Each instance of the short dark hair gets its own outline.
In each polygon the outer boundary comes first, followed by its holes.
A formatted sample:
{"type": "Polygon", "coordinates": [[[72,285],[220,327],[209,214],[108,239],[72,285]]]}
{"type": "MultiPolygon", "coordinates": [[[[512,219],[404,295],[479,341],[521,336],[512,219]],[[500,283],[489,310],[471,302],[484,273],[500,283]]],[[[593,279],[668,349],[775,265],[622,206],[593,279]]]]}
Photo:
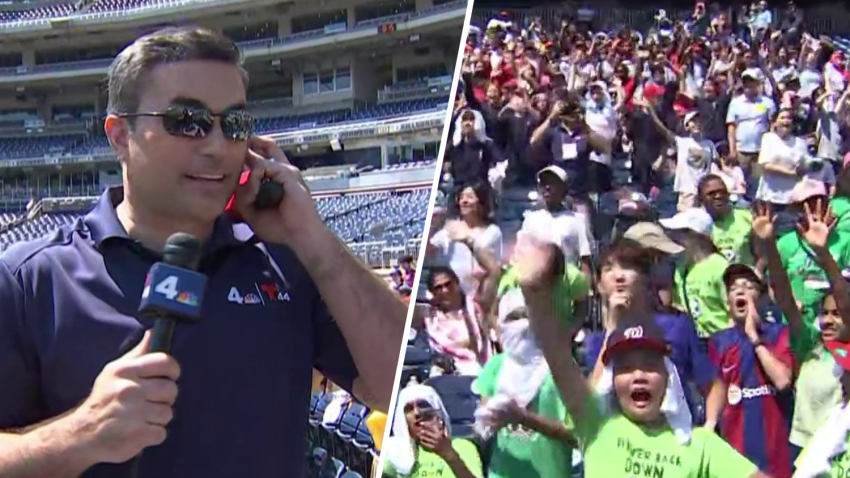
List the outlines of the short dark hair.
{"type": "Polygon", "coordinates": [[[697,187],[697,196],[698,198],[702,196],[704,192],[705,187],[707,186],[709,182],[718,180],[722,182],[725,186],[726,185],[722,178],[715,174],[708,174],[699,180],[697,187]]]}
{"type": "Polygon", "coordinates": [[[463,191],[468,188],[472,189],[478,200],[482,216],[483,221],[489,224],[492,222],[491,211],[492,207],[491,203],[492,199],[492,189],[489,183],[482,181],[477,181],[470,183],[462,184],[455,188],[455,204],[459,207],[460,197],[463,191]]]}
{"type": "Polygon", "coordinates": [[[453,283],[458,284],[460,283],[458,276],[451,267],[439,265],[439,266],[431,266],[428,276],[427,274],[426,286],[429,291],[433,290],[436,278],[440,275],[447,275],[453,283]]]}
{"type": "Polygon", "coordinates": [[[195,60],[219,62],[234,65],[240,69],[246,89],[248,85],[248,73],[243,67],[243,57],[240,50],[233,41],[214,31],[197,27],[168,27],[141,37],[121,51],[111,64],[108,74],[108,113],[133,113],[137,112],[143,88],[151,71],[157,66],[161,65],[195,60]]]}
{"type": "Polygon", "coordinates": [[[598,263],[598,274],[601,274],[603,268],[616,263],[623,267],[632,269],[647,277],[651,276],[654,254],[652,250],[642,246],[637,242],[629,239],[621,238],[607,248],[602,254],[598,263]]]}

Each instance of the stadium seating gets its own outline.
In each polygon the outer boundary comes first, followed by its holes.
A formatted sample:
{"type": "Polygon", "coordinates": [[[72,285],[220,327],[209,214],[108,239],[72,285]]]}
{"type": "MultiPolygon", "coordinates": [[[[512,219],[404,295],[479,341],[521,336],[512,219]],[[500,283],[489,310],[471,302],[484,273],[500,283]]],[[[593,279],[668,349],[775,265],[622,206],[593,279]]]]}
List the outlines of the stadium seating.
{"type": "Polygon", "coordinates": [[[76,10],[73,3],[64,4],[48,5],[32,9],[24,10],[4,11],[0,13],[0,22],[4,23],[53,18],[64,17],[71,14],[76,10]]]}
{"type": "Polygon", "coordinates": [[[4,159],[14,159],[40,157],[47,155],[57,155],[62,154],[86,141],[86,137],[82,134],[74,135],[46,136],[12,137],[14,138],[0,138],[0,153],[4,159]]]}
{"type": "Polygon", "coordinates": [[[369,194],[371,202],[360,207],[342,214],[330,214],[328,222],[329,226],[345,241],[354,242],[385,240],[389,237],[400,237],[411,238],[411,232],[415,235],[421,234],[422,224],[416,224],[412,217],[420,221],[426,216],[428,191],[420,190],[412,193],[402,194],[381,193],[369,194]],[[416,231],[410,231],[411,226],[415,226],[416,231]]]}
{"type": "Polygon", "coordinates": [[[309,426],[307,435],[308,451],[308,476],[312,478],[337,478],[341,476],[357,477],[370,476],[373,460],[377,455],[373,439],[367,425],[367,419],[370,411],[366,406],[336,393],[319,390],[311,396],[309,426]]]}
{"type": "MultiPolygon", "coordinates": [[[[383,192],[363,194],[356,194],[317,199],[318,211],[330,227],[340,238],[349,243],[368,242],[376,243],[372,257],[374,261],[368,260],[368,255],[356,254],[371,264],[376,265],[381,263],[383,248],[387,246],[404,247],[408,241],[419,237],[422,233],[428,205],[429,191],[423,189],[407,192],[383,192]]],[[[0,218],[0,250],[4,250],[10,245],[16,242],[37,238],[48,234],[63,224],[71,224],[79,218],[82,213],[44,213],[33,219],[14,224],[21,216],[5,212],[0,218]]],[[[352,248],[356,252],[365,250],[352,248]]]]}
{"type": "MultiPolygon", "coordinates": [[[[429,110],[445,108],[449,98],[443,97],[408,101],[402,101],[371,106],[357,110],[341,110],[303,115],[271,117],[258,119],[257,130],[259,134],[280,133],[296,129],[316,128],[332,124],[337,125],[352,122],[361,122],[407,115],[429,110]]],[[[7,159],[36,158],[48,155],[55,156],[89,154],[110,148],[107,139],[104,135],[91,136],[82,132],[78,134],[73,134],[46,136],[33,136],[6,138],[0,138],[0,157],[7,159]]]]}

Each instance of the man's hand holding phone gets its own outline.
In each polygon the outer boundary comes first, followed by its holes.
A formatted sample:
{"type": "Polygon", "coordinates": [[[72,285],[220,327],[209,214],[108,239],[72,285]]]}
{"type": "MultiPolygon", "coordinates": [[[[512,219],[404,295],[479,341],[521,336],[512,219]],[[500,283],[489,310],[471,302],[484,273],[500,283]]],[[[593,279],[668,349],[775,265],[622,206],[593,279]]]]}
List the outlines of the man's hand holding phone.
{"type": "Polygon", "coordinates": [[[262,240],[273,243],[290,243],[300,234],[309,235],[325,226],[316,208],[307,186],[298,168],[292,165],[286,156],[273,139],[259,136],[249,138],[245,161],[251,172],[247,181],[237,187],[235,205],[236,211],[262,240]],[[274,181],[282,185],[285,192],[285,199],[275,208],[259,210],[255,204],[260,187],[264,180],[274,181]]]}

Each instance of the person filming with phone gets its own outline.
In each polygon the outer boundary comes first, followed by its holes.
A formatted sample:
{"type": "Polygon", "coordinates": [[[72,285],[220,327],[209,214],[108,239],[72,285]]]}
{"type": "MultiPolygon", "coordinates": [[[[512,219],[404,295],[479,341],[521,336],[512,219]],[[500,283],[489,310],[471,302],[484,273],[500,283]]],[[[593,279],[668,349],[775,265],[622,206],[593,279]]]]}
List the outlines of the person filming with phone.
{"type": "MultiPolygon", "coordinates": [[[[49,236],[17,245],[0,256],[0,384],[0,476],[5,478],[248,477],[303,476],[305,436],[312,367],[374,409],[388,410],[407,307],[382,281],[350,254],[344,244],[326,227],[301,176],[272,139],[254,136],[254,120],[246,107],[247,76],[238,46],[216,32],[189,27],[164,29],[140,38],[117,55],[109,71],[106,133],[123,170],[123,186],[107,189],[94,209],[72,226],[64,226],[49,236]],[[197,272],[207,278],[197,323],[176,326],[171,353],[147,353],[154,321],[137,313],[150,267],[162,260],[167,239],[179,231],[195,237],[202,246],[197,272]],[[254,203],[264,180],[281,184],[285,196],[278,206],[258,210],[254,203]],[[233,210],[249,228],[236,229],[230,215],[222,213],[233,196],[233,210]]],[[[186,304],[201,300],[177,289],[186,304]]]]}
{"type": "Polygon", "coordinates": [[[429,386],[417,384],[406,387],[399,392],[393,426],[393,434],[385,447],[386,452],[383,476],[392,477],[421,478],[439,476],[447,478],[481,478],[483,474],[482,462],[476,445],[470,440],[451,437],[450,418],[440,396],[435,389],[429,386]]]}

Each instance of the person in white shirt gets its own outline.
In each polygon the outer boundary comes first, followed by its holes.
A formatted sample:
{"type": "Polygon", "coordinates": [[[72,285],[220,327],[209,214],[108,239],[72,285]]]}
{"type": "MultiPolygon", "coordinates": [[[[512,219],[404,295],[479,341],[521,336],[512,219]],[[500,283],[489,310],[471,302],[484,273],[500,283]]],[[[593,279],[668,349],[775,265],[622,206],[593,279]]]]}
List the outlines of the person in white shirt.
{"type": "Polygon", "coordinates": [[[806,160],[808,156],[808,148],[805,140],[794,135],[793,130],[794,112],[784,108],[778,115],[773,127],[773,131],[767,133],[763,136],[759,162],[763,169],[763,174],[756,195],[756,199],[768,202],[779,207],[788,205],[791,201],[792,191],[803,175],[806,160]]]}
{"type": "Polygon", "coordinates": [[[678,211],[682,212],[697,205],[697,185],[702,178],[709,173],[712,163],[718,158],[718,154],[713,143],[703,137],[701,124],[698,116],[698,112],[694,111],[687,113],[684,118],[684,125],[689,136],[678,136],[668,129],[660,119],[651,104],[645,102],[641,105],[648,114],[650,114],[657,129],[666,137],[669,144],[674,144],[677,152],[677,161],[674,185],[674,191],[679,194],[678,211]]]}
{"type": "Polygon", "coordinates": [[[830,59],[831,60],[824,65],[823,76],[825,85],[827,92],[837,94],[843,92],[846,86],[843,73],[841,66],[845,61],[844,55],[841,51],[836,51],[831,55],[830,59]]]}
{"type": "Polygon", "coordinates": [[[565,208],[564,201],[567,190],[567,172],[559,166],[552,165],[543,169],[538,174],[538,193],[544,207],[526,214],[520,232],[532,234],[535,238],[545,237],[558,246],[562,250],[566,263],[580,266],[585,273],[590,273],[590,262],[592,238],[585,215],[565,208]]]}
{"type": "MultiPolygon", "coordinates": [[[[501,261],[502,253],[502,234],[500,228],[492,222],[490,215],[491,194],[489,185],[485,183],[476,183],[461,190],[457,196],[457,200],[460,218],[470,230],[471,243],[477,248],[485,248],[496,261],[501,261]]],[[[458,277],[462,293],[472,296],[477,292],[480,281],[485,272],[468,245],[453,240],[448,230],[435,222],[432,217],[431,235],[426,251],[435,265],[449,266],[458,277]]]]}
{"type": "MultiPolygon", "coordinates": [[[[589,94],[589,100],[586,105],[585,121],[590,130],[604,140],[612,142],[617,133],[618,125],[618,118],[617,111],[622,105],[622,98],[618,100],[617,106],[613,105],[605,83],[600,80],[591,84],[589,94]]],[[[588,166],[589,170],[589,180],[593,183],[587,190],[598,193],[603,193],[611,190],[611,168],[612,156],[610,152],[603,152],[591,151],[589,158],[593,164],[588,166]]]]}

